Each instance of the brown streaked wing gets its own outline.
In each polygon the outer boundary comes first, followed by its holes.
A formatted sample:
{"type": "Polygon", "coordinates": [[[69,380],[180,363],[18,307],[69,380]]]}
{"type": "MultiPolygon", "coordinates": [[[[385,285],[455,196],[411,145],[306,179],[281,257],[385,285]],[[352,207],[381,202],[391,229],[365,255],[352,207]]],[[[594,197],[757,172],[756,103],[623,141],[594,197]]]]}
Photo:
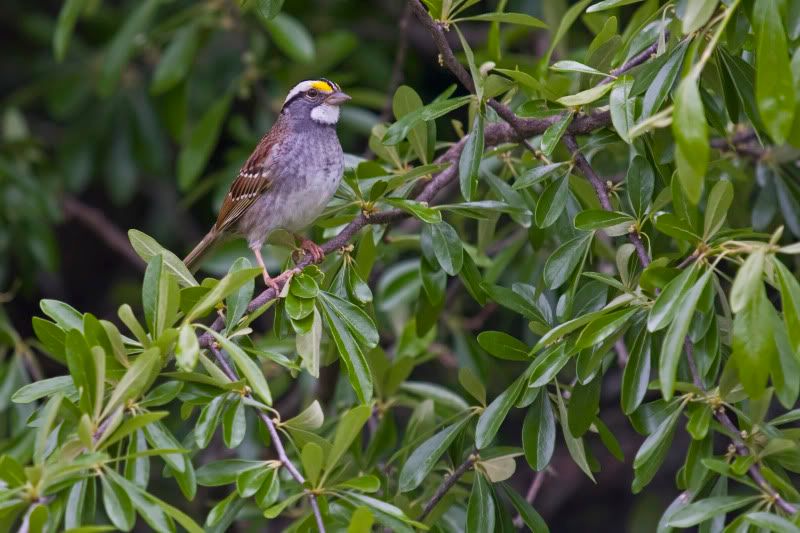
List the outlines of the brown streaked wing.
{"type": "Polygon", "coordinates": [[[216,228],[220,231],[224,231],[230,228],[241,216],[271,185],[271,181],[265,172],[253,173],[242,171],[233,183],[222,205],[216,224],[216,228]]]}
{"type": "Polygon", "coordinates": [[[260,141],[243,166],[225,198],[215,226],[220,231],[224,231],[230,228],[242,215],[270,186],[272,182],[268,168],[269,154],[286,129],[286,124],[281,115],[272,128],[260,141]]]}

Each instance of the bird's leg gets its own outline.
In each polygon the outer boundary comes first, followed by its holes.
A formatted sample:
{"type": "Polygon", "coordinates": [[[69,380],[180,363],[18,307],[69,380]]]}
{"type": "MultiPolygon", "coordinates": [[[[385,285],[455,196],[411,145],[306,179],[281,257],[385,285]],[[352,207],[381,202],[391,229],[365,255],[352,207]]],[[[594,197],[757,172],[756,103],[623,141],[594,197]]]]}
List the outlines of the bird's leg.
{"type": "Polygon", "coordinates": [[[263,259],[261,255],[261,248],[259,245],[251,247],[258,263],[262,270],[263,277],[265,284],[272,288],[278,294],[280,291],[278,284],[271,278],[265,265],[263,259]]]}
{"type": "Polygon", "coordinates": [[[321,262],[325,255],[325,254],[321,247],[314,242],[302,236],[303,235],[294,234],[296,239],[300,240],[300,248],[304,251],[310,253],[315,263],[321,262]]]}

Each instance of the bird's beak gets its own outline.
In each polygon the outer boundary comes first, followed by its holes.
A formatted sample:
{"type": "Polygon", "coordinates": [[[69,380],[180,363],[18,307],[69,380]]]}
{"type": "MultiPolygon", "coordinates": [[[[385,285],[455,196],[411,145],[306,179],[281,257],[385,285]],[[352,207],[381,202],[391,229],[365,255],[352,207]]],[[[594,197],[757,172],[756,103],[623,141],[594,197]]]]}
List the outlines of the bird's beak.
{"type": "Polygon", "coordinates": [[[352,98],[345,93],[341,91],[336,91],[329,95],[325,100],[326,104],[336,105],[340,105],[346,102],[352,98]]]}

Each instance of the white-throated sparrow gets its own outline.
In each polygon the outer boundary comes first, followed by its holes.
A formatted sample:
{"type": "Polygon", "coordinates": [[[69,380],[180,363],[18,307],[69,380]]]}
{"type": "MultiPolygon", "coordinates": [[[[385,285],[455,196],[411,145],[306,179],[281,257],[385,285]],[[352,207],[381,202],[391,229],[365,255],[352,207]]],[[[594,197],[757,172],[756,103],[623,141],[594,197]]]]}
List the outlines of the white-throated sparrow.
{"type": "Polygon", "coordinates": [[[269,233],[276,229],[285,229],[301,239],[301,247],[319,261],[322,253],[317,244],[295,233],[306,228],[319,216],[338,188],[344,169],[343,152],[335,130],[339,117],[339,106],[351,98],[334,83],[324,78],[300,82],[287,95],[278,118],[268,133],[263,137],[239,172],[226,196],[215,224],[209,232],[185,258],[184,262],[190,269],[196,267],[203,254],[225,234],[243,235],[262,269],[265,283],[277,290],[277,284],[269,275],[261,255],[261,248],[269,233]]]}

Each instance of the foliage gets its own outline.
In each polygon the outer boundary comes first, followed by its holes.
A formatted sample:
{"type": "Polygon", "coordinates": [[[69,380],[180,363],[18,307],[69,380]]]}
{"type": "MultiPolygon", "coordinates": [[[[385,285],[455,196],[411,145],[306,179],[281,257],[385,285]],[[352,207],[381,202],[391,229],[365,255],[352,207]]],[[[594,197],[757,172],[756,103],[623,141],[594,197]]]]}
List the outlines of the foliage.
{"type": "MultiPolygon", "coordinates": [[[[131,229],[130,243],[146,264],[140,298],[123,303],[111,321],[46,298],[31,324],[37,339],[26,339],[0,314],[0,436],[0,530],[51,531],[89,526],[130,531],[138,519],[154,530],[223,531],[237,520],[270,521],[294,529],[368,531],[374,525],[394,530],[493,531],[510,529],[515,515],[533,531],[547,531],[545,521],[520,492],[518,480],[545,474],[559,448],[594,482],[601,448],[623,461],[623,447],[608,421],[619,410],[643,439],[632,459],[632,493],[646,491],[675,445],[687,447],[674,480],[675,500],[660,517],[659,530],[699,526],[701,531],[798,531],[800,497],[793,474],[800,471],[797,399],[800,392],[800,284],[795,273],[800,246],[800,8],[783,0],[583,0],[543,22],[512,2],[412,0],[410,10],[433,39],[442,61],[459,83],[428,99],[406,84],[392,90],[393,121],[373,125],[355,110],[343,118],[345,145],[358,133],[369,135],[370,157],[350,156],[343,184],[314,231],[326,244],[323,264],[302,258],[281,293],[256,288],[259,273],[246,258],[225,262],[235,250],[211,263],[218,276],[198,279],[157,239],[131,229]],[[319,392],[288,418],[282,402],[329,373],[336,382],[333,399],[319,392]],[[549,36],[549,50],[539,59],[515,53],[533,30],[549,36]],[[457,369],[457,382],[431,379],[427,370],[445,355],[457,369]],[[39,353],[60,365],[54,376],[37,378],[39,353]],[[593,35],[586,46],[567,41],[580,21],[593,35]],[[462,32],[475,26],[489,32],[480,46],[462,32]],[[199,489],[213,502],[196,502],[199,489]]],[[[167,3],[149,0],[114,8],[93,0],[67,0],[45,30],[53,46],[55,81],[17,93],[5,111],[0,156],[4,208],[0,213],[0,250],[12,249],[17,264],[55,268],[50,208],[64,191],[84,191],[98,167],[108,170],[108,195],[121,207],[135,196],[139,172],[173,177],[156,180],[193,200],[213,189],[218,198],[272,115],[265,104],[251,125],[237,109],[239,101],[273,102],[284,84],[336,68],[358,106],[382,107],[382,95],[347,82],[360,68],[354,35],[339,29],[320,29],[316,37],[278,1],[167,3]],[[55,155],[41,152],[22,111],[30,98],[48,99],[52,114],[86,138],[58,145],[55,155]],[[103,53],[95,58],[86,51],[76,25],[102,25],[103,53]],[[239,48],[214,45],[228,33],[237,35],[239,48]],[[165,151],[170,139],[180,146],[173,165],[165,151]],[[219,139],[229,129],[237,142],[227,149],[219,139]],[[268,72],[274,83],[266,96],[259,87],[268,72]]]]}

